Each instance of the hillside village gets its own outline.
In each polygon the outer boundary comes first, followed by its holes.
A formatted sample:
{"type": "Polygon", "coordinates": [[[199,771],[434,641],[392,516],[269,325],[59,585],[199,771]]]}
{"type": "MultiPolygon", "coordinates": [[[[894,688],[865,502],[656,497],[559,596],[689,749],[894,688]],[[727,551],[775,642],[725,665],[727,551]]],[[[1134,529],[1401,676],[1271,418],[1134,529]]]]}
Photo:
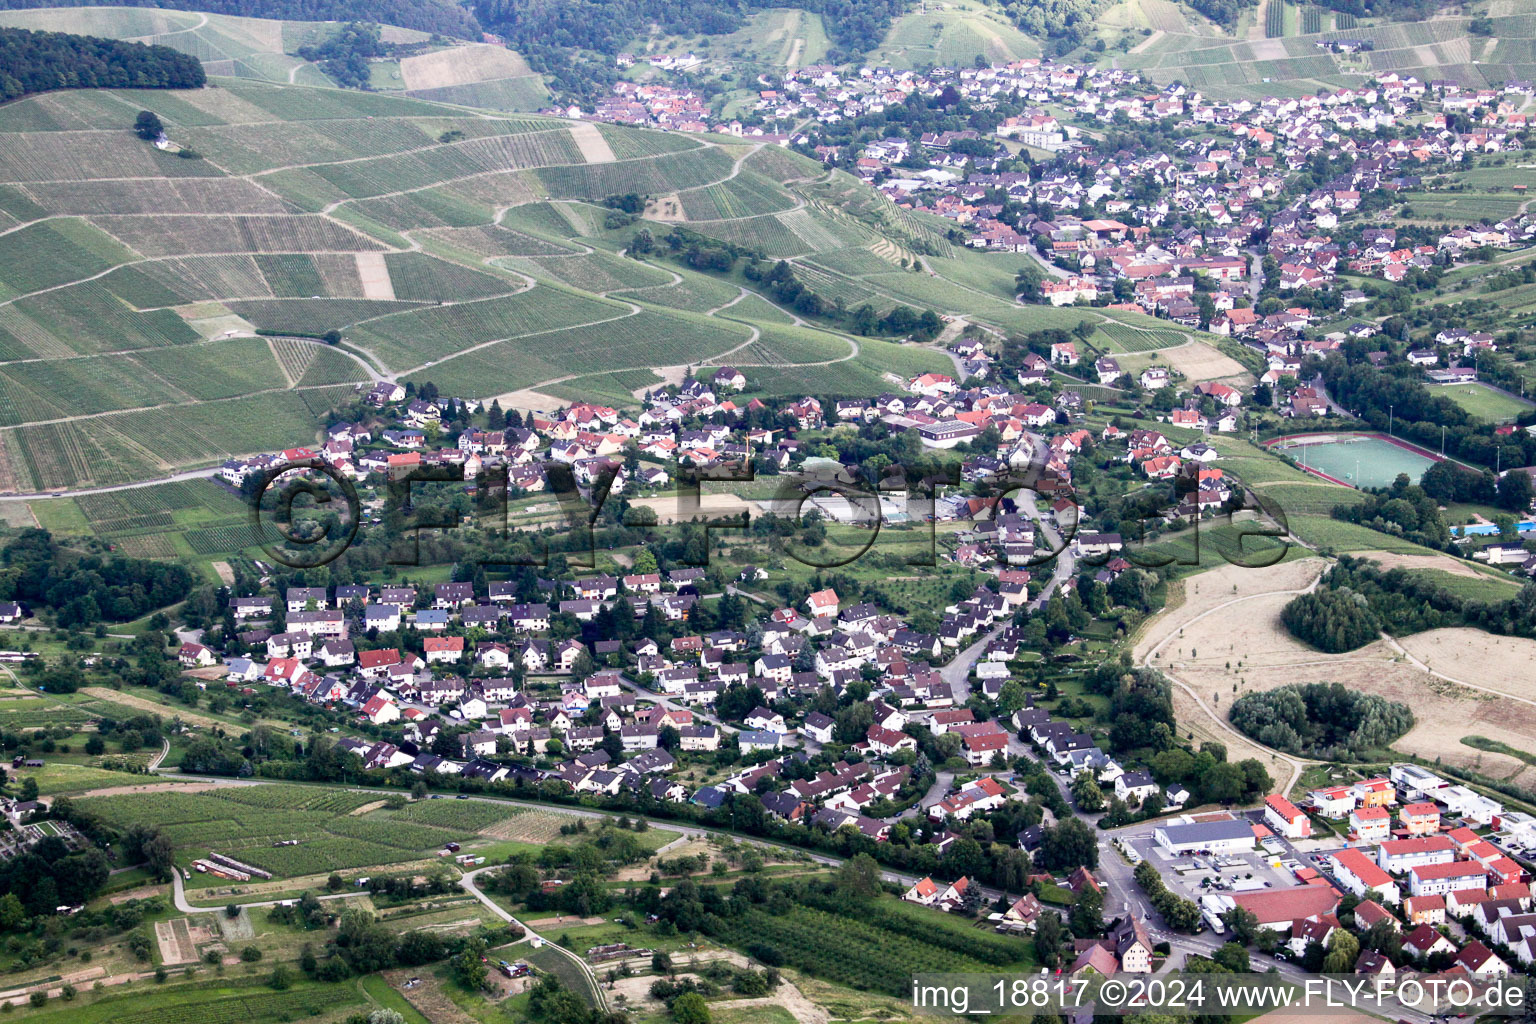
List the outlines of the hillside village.
{"type": "MultiPolygon", "coordinates": [[[[1027,58],[1001,65],[909,71],[864,67],[851,71],[820,65],[793,70],[759,96],[750,122],[711,119],[704,101],[684,87],[620,82],[613,97],[588,113],[575,108],[554,113],[683,131],[713,131],[798,148],[855,173],[897,205],[947,218],[978,249],[1036,253],[1084,276],[1050,283],[1044,300],[1054,303],[1125,301],[1192,326],[1211,327],[1213,319],[1174,299],[1191,299],[1190,275],[1208,275],[1218,294],[1255,295],[1245,252],[1261,250],[1276,261],[1279,292],[1327,291],[1341,269],[1393,283],[1483,246],[1506,247],[1536,237],[1536,221],[1529,217],[1452,228],[1419,244],[1398,244],[1392,228],[1358,230],[1381,205],[1362,198],[1420,189],[1428,177],[1465,163],[1475,155],[1520,150],[1528,136],[1524,106],[1534,90],[1529,82],[1511,81],[1501,89],[1462,89],[1457,83],[1386,73],[1359,87],[1293,98],[1217,102],[1175,83],[1157,91],[1132,72],[1027,58]],[[915,98],[964,107],[977,127],[876,137],[866,121],[915,98]],[[1113,149],[1103,140],[1132,127],[1159,132],[1170,145],[1113,149]],[[1295,174],[1311,170],[1317,180],[1307,190],[1295,188],[1295,174]],[[828,143],[853,131],[852,142],[828,143]]],[[[1253,324],[1230,316],[1214,321],[1217,333],[1237,333],[1253,324]]],[[[1366,301],[1357,289],[1345,289],[1344,305],[1366,301]]]]}

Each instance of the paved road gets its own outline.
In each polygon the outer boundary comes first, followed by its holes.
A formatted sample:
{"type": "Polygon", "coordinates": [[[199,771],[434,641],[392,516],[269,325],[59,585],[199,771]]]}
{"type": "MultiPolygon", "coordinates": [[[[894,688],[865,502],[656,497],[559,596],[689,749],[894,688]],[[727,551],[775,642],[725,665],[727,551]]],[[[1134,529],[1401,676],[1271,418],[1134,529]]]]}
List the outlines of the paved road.
{"type": "Polygon", "coordinates": [[[211,467],[203,469],[191,470],[160,478],[113,485],[52,492],[3,493],[0,497],[6,500],[33,500],[79,496],[115,492],[162,485],[169,483],[212,478],[219,472],[219,467],[211,467]]]}
{"type": "Polygon", "coordinates": [[[941,801],[948,792],[953,783],[955,775],[954,771],[939,771],[935,773],[934,780],[927,791],[916,803],[899,814],[896,819],[907,819],[926,814],[928,808],[941,801]]]}
{"type": "MultiPolygon", "coordinates": [[[[1055,524],[1044,516],[1037,506],[1035,492],[1027,490],[1016,493],[1016,498],[1025,516],[1034,520],[1046,543],[1046,550],[1056,552],[1051,575],[1037,596],[1027,607],[1031,610],[1041,609],[1063,582],[1071,577],[1076,570],[1076,557],[1055,524]]],[[[1034,449],[1026,475],[1029,480],[1037,480],[1044,471],[1048,460],[1048,447],[1043,435],[1031,433],[1030,438],[1034,449]]]]}

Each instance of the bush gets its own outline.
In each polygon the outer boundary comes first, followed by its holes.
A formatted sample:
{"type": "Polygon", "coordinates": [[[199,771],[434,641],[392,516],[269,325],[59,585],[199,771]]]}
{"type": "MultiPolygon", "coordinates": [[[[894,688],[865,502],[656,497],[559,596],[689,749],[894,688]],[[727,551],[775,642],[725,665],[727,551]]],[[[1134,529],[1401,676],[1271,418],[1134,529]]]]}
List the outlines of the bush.
{"type": "Polygon", "coordinates": [[[1412,728],[1415,719],[1409,705],[1345,689],[1338,683],[1293,684],[1265,692],[1245,694],[1232,705],[1229,718],[1236,728],[1260,742],[1285,752],[1327,760],[1368,759],[1412,728]]]}
{"type": "Polygon", "coordinates": [[[262,959],[263,953],[257,946],[247,946],[241,951],[240,956],[241,960],[247,962],[253,962],[262,959]]]}
{"type": "Polygon", "coordinates": [[[1295,597],[1284,607],[1281,620],[1288,630],[1299,639],[1325,652],[1338,653],[1353,650],[1373,641],[1381,634],[1382,625],[1365,596],[1346,589],[1321,589],[1295,597]]]}

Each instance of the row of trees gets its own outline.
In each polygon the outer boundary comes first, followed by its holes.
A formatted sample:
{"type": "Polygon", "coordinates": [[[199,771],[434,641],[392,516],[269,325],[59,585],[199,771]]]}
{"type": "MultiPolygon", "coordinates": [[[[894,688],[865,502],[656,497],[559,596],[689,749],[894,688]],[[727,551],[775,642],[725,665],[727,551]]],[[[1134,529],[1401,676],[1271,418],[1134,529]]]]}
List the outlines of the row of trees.
{"type": "Polygon", "coordinates": [[[1536,461],[1536,438],[1521,430],[1504,437],[1494,435],[1495,425],[1478,421],[1450,399],[1432,392],[1418,378],[1416,369],[1404,363],[1378,368],[1365,361],[1351,361],[1354,349],[1350,349],[1351,357],[1335,351],[1318,367],[1330,393],[1339,404],[1362,418],[1371,428],[1384,431],[1390,427],[1396,435],[1437,450],[1443,441],[1444,453],[1487,467],[1529,465],[1536,461]]]}
{"type": "Polygon", "coordinates": [[[1179,931],[1193,931],[1199,926],[1201,911],[1196,903],[1168,889],[1159,873],[1149,860],[1142,860],[1135,868],[1134,879],[1147,895],[1152,905],[1163,917],[1169,927],[1179,931]]]}
{"type": "MultiPolygon", "coordinates": [[[[472,6],[483,25],[503,35],[520,51],[548,55],[557,50],[587,50],[611,56],[630,46],[639,27],[655,25],[662,34],[685,36],[729,34],[741,28],[750,14],[776,5],[770,0],[565,0],[556,4],[527,0],[478,0],[472,6]]],[[[903,0],[805,0],[796,6],[822,15],[827,32],[836,45],[828,59],[835,64],[878,45],[892,19],[907,8],[903,0]]]]}
{"type": "Polygon", "coordinates": [[[1536,582],[1527,582],[1515,596],[1503,601],[1487,602],[1462,597],[1423,577],[1400,569],[1385,570],[1370,562],[1349,556],[1342,556],[1325,581],[1326,587],[1349,590],[1365,596],[1379,621],[1399,636],[1435,628],[1468,626],[1503,635],[1536,637],[1536,582]]]}

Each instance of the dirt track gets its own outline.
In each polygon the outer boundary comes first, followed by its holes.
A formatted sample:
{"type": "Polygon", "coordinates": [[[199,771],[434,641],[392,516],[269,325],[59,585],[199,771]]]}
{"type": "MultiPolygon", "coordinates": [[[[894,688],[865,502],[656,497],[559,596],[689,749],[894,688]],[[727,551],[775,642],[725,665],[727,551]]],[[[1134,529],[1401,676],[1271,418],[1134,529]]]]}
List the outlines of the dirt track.
{"type": "MultiPolygon", "coordinates": [[[[1521,750],[1536,749],[1536,701],[1519,685],[1536,652],[1536,642],[1495,637],[1469,630],[1440,630],[1396,642],[1384,639],[1343,655],[1319,652],[1295,640],[1280,622],[1280,613],[1308,572],[1315,573],[1321,562],[1309,559],[1260,571],[1225,568],[1190,578],[1188,602],[1154,625],[1136,648],[1136,658],[1166,671],[1176,683],[1175,706],[1180,732],[1227,743],[1232,757],[1260,756],[1269,765],[1277,762],[1256,745],[1227,731],[1226,711],[1239,695],[1292,683],[1338,682],[1351,689],[1406,703],[1414,710],[1416,726],[1394,746],[1427,758],[1528,784],[1536,770],[1513,757],[1476,750],[1460,742],[1465,736],[1480,735],[1521,750]],[[1424,659],[1430,669],[1451,678],[1438,678],[1408,656],[1424,659]]],[[[1287,758],[1292,767],[1303,759],[1287,758]]]]}

